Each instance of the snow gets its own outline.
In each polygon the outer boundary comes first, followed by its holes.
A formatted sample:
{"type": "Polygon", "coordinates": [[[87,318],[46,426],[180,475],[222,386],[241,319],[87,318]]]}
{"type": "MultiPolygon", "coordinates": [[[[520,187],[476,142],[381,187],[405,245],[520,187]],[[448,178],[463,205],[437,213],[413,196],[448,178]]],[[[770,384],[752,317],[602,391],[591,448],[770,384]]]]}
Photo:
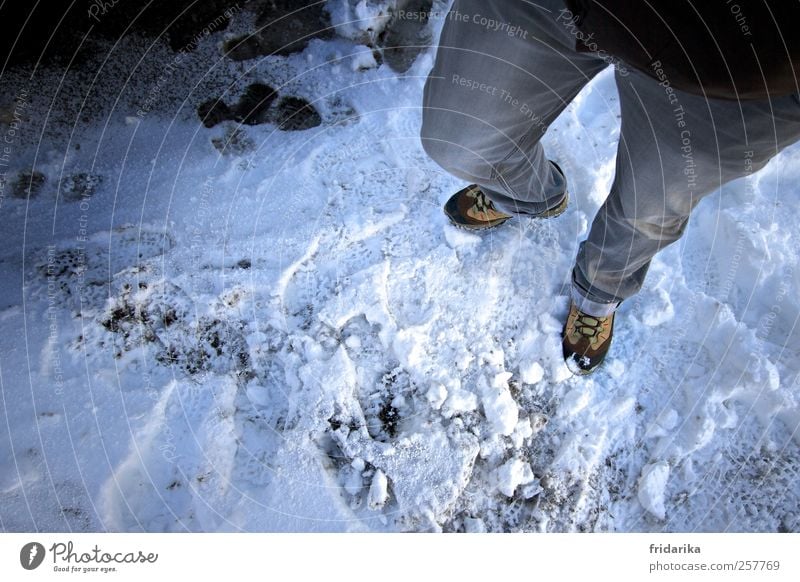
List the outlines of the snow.
{"type": "Polygon", "coordinates": [[[527,484],[534,480],[533,472],[528,464],[519,459],[515,458],[509,460],[497,469],[497,487],[500,492],[507,497],[512,497],[519,486],[527,484]]]}
{"type": "Polygon", "coordinates": [[[494,377],[491,386],[485,383],[482,392],[482,403],[486,418],[495,433],[509,436],[516,426],[518,419],[518,407],[512,396],[508,387],[508,381],[513,375],[509,372],[501,372],[494,377]]]}
{"type": "Polygon", "coordinates": [[[560,413],[565,416],[575,416],[587,407],[591,400],[591,393],[586,386],[580,386],[575,388],[574,388],[564,396],[559,408],[560,413]]]}
{"type": "MultiPolygon", "coordinates": [[[[421,93],[434,53],[424,52],[403,76],[377,61],[363,39],[384,27],[392,2],[335,2],[328,5],[345,38],[312,41],[302,54],[234,63],[218,57],[222,32],[208,36],[181,64],[159,94],[159,107],[140,117],[136,110],[172,54],[166,46],[125,38],[102,70],[103,53],[84,65],[92,74],[81,88],[58,85],[64,70],[41,68],[0,199],[5,243],[0,259],[0,389],[5,430],[0,433],[0,529],[14,531],[796,531],[800,528],[800,326],[800,234],[800,146],[789,147],[758,174],[731,184],[700,203],[682,240],[655,258],[643,291],[620,307],[610,359],[591,377],[573,377],[562,360],[560,339],[574,254],[612,180],[619,126],[617,97],[611,70],[599,75],[554,124],[544,141],[570,179],[574,201],[563,216],[551,221],[519,220],[479,235],[451,227],[440,204],[464,185],[428,160],[419,143],[421,93]],[[281,131],[274,125],[202,127],[196,106],[221,94],[231,103],[255,80],[314,103],[324,123],[304,131],[281,131]],[[12,185],[26,166],[46,176],[41,192],[27,200],[10,195],[12,185]],[[238,146],[219,152],[211,140],[232,139],[238,146]],[[119,86],[119,70],[131,75],[127,87],[119,86]],[[95,190],[80,196],[82,183],[95,190]]],[[[14,71],[3,75],[10,93],[32,84],[14,71]]],[[[244,31],[236,17],[225,35],[244,31]]]]}
{"type": "Polygon", "coordinates": [[[433,385],[427,392],[426,396],[432,408],[437,410],[441,408],[447,398],[448,394],[447,388],[442,384],[433,385]]]}
{"type": "Polygon", "coordinates": [[[388,481],[386,475],[380,470],[376,470],[371,483],[368,497],[368,501],[370,509],[377,510],[382,508],[388,499],[388,481]]]}
{"type": "Polygon", "coordinates": [[[669,477],[670,470],[668,464],[664,462],[650,463],[644,467],[639,482],[638,491],[637,495],[640,502],[644,508],[659,520],[663,520],[666,514],[665,503],[665,490],[669,477]]]}
{"type": "Polygon", "coordinates": [[[390,9],[395,8],[396,0],[383,1],[365,0],[330,0],[326,6],[331,17],[331,22],[341,36],[362,42],[373,41],[384,28],[391,16],[390,9]]]}
{"type": "Polygon", "coordinates": [[[356,71],[371,69],[377,67],[378,65],[373,53],[368,47],[362,46],[359,51],[353,55],[351,63],[351,70],[356,71]]]}
{"type": "Polygon", "coordinates": [[[544,377],[544,369],[538,361],[531,360],[520,368],[520,378],[524,383],[533,385],[541,381],[544,377]]]}

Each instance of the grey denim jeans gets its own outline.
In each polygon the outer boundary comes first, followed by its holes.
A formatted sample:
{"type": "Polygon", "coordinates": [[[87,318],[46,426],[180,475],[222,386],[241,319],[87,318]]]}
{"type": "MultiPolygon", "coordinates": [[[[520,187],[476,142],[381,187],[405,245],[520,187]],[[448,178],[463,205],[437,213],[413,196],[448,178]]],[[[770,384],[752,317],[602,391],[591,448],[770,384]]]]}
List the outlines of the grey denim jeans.
{"type": "MultiPolygon", "coordinates": [[[[576,42],[592,43],[579,35],[562,0],[495,0],[455,0],[442,31],[434,66],[425,85],[421,139],[426,152],[450,174],[480,185],[500,210],[518,214],[536,214],[556,204],[564,194],[565,181],[548,160],[540,141],[550,124],[593,77],[610,64],[611,58],[602,52],[577,52],[576,42]]],[[[795,95],[760,101],[717,100],[673,89],[655,61],[652,69],[658,80],[616,62],[615,76],[621,107],[621,129],[614,181],[607,199],[594,218],[588,237],[580,246],[572,275],[574,296],[580,309],[595,316],[611,314],[621,301],[639,292],[653,255],[682,236],[692,210],[702,198],[729,181],[757,171],[786,146],[800,139],[800,103],[795,95]]]]}

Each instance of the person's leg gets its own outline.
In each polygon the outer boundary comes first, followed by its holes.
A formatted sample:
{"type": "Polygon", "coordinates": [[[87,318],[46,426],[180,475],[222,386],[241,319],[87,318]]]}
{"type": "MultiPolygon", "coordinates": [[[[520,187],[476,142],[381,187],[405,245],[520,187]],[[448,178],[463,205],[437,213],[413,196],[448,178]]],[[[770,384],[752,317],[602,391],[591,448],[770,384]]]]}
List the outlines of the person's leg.
{"type": "Polygon", "coordinates": [[[611,314],[617,303],[639,292],[652,257],[661,249],[678,240],[684,231],[691,211],[700,199],[729,181],[759,170],[783,148],[800,139],[800,104],[794,95],[763,101],[710,100],[668,88],[668,79],[662,84],[640,73],[632,72],[626,77],[616,76],[621,104],[622,124],[614,182],[609,196],[595,218],[587,240],[581,244],[573,273],[574,296],[580,310],[595,315],[611,314]]]}
{"type": "Polygon", "coordinates": [[[456,0],[446,20],[441,36],[435,64],[426,84],[424,95],[422,142],[427,153],[448,172],[478,185],[501,210],[511,213],[538,214],[551,208],[563,199],[566,185],[563,175],[550,164],[539,141],[549,125],[592,77],[607,65],[594,56],[574,51],[575,44],[562,0],[482,2],[478,0],[456,0]]]}

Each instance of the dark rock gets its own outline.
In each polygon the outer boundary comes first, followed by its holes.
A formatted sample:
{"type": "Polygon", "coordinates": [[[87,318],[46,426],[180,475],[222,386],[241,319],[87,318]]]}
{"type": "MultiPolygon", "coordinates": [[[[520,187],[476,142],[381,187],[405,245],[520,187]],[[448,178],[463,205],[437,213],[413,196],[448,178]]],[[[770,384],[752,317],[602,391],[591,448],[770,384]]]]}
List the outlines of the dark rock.
{"type": "Polygon", "coordinates": [[[38,171],[24,171],[19,174],[12,188],[12,196],[21,199],[34,198],[40,193],[43,186],[46,181],[45,175],[38,171]]]}
{"type": "MultiPolygon", "coordinates": [[[[163,24],[167,27],[170,46],[176,52],[181,50],[188,51],[194,50],[202,39],[216,32],[227,29],[231,19],[240,11],[240,3],[235,0],[203,0],[203,2],[192,2],[188,10],[183,11],[174,22],[170,21],[163,24]]],[[[173,2],[159,4],[159,10],[169,19],[169,7],[173,2]]]]}
{"type": "Polygon", "coordinates": [[[234,60],[245,60],[267,55],[287,55],[304,50],[312,38],[329,38],[333,36],[329,19],[324,10],[324,2],[304,0],[267,0],[262,3],[256,22],[257,30],[249,34],[232,39],[226,42],[223,47],[224,54],[234,60]]]}
{"type": "Polygon", "coordinates": [[[225,103],[219,99],[211,99],[199,105],[197,112],[204,126],[210,128],[224,121],[233,119],[233,114],[225,103]]]}
{"type": "Polygon", "coordinates": [[[249,34],[244,36],[240,36],[223,42],[223,54],[235,61],[241,61],[255,58],[264,54],[259,42],[257,34],[249,34]]]}
{"type": "Polygon", "coordinates": [[[286,131],[309,129],[320,125],[322,122],[321,116],[313,106],[304,99],[296,97],[284,97],[278,104],[276,113],[277,117],[276,122],[280,129],[286,131]]]}
{"type": "Polygon", "coordinates": [[[278,95],[270,86],[259,83],[253,83],[247,87],[243,95],[235,107],[234,119],[242,123],[250,125],[255,125],[269,121],[268,117],[267,110],[278,95]]]}

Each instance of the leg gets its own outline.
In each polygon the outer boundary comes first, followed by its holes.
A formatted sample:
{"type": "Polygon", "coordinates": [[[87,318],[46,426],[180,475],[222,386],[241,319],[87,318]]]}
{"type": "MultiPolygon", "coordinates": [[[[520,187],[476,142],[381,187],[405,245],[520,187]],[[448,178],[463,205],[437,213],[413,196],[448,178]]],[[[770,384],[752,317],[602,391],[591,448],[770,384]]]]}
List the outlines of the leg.
{"type": "Polygon", "coordinates": [[[622,124],[615,179],[608,198],[596,216],[587,240],[580,247],[573,275],[576,302],[583,311],[597,315],[612,313],[618,302],[635,294],[641,287],[651,259],[661,249],[678,240],[684,231],[691,211],[701,198],[728,182],[760,169],[783,148],[800,139],[800,104],[795,96],[777,98],[770,101],[743,101],[711,100],[671,89],[640,73],[632,72],[626,77],[617,76],[622,112],[622,124]]]}
{"type": "Polygon", "coordinates": [[[434,67],[426,83],[424,98],[422,142],[428,154],[447,171],[465,180],[477,183],[500,209],[510,213],[539,214],[562,200],[566,186],[564,178],[547,160],[539,140],[549,125],[590,79],[606,66],[605,62],[591,55],[574,52],[575,39],[565,25],[563,1],[545,0],[534,3],[505,0],[487,3],[476,0],[456,0],[445,22],[434,67]]]}

